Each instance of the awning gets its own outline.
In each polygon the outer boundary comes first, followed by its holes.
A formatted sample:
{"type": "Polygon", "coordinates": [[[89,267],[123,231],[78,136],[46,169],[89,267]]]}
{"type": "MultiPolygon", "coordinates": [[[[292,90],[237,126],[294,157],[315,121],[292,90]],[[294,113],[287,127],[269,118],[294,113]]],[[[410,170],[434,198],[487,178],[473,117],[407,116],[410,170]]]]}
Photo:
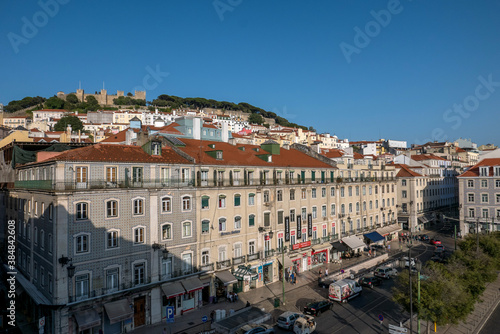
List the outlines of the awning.
{"type": "Polygon", "coordinates": [[[401,226],[397,225],[399,224],[395,224],[393,225],[385,226],[381,228],[377,229],[377,232],[383,236],[386,236],[397,231],[398,231],[402,230],[401,226]]]}
{"type": "Polygon", "coordinates": [[[183,286],[180,282],[173,282],[171,283],[167,283],[162,285],[161,287],[167,299],[182,295],[186,292],[183,286]]]}
{"type": "Polygon", "coordinates": [[[181,282],[185,289],[187,293],[194,291],[199,290],[203,288],[203,284],[200,279],[199,279],[196,277],[193,277],[186,279],[181,282]]]}
{"type": "Polygon", "coordinates": [[[251,271],[251,269],[245,266],[239,266],[237,270],[233,273],[234,277],[235,277],[239,280],[244,280],[245,278],[255,280],[258,278],[258,274],[251,271]]]}
{"type": "Polygon", "coordinates": [[[377,232],[375,231],[373,232],[369,232],[371,233],[364,234],[364,237],[370,240],[374,243],[385,240],[385,238],[377,232]]]}
{"type": "Polygon", "coordinates": [[[211,278],[209,277],[204,278],[200,279],[200,280],[202,283],[204,287],[209,286],[210,286],[211,280],[211,278]]]}
{"type": "Polygon", "coordinates": [[[409,217],[398,217],[398,222],[401,223],[408,223],[409,217]]]}
{"type": "Polygon", "coordinates": [[[355,250],[366,247],[366,244],[359,238],[353,235],[343,238],[342,237],[342,242],[344,242],[347,246],[353,250],[355,250]]]}
{"type": "Polygon", "coordinates": [[[234,283],[237,283],[237,280],[229,271],[225,270],[227,271],[216,272],[215,275],[226,285],[234,283]]]}
{"type": "Polygon", "coordinates": [[[125,299],[120,300],[104,304],[104,307],[108,316],[110,320],[110,324],[112,324],[123,321],[132,317],[134,313],[133,307],[131,307],[129,301],[125,299]]]}
{"type": "Polygon", "coordinates": [[[338,241],[331,243],[332,247],[336,249],[339,252],[347,251],[348,249],[346,245],[345,244],[338,241]]]}
{"type": "MultiPolygon", "coordinates": [[[[292,266],[292,262],[290,258],[288,257],[290,256],[284,255],[284,263],[282,263],[282,266],[287,267],[288,267],[292,266]]],[[[279,257],[278,255],[278,259],[280,263],[282,262],[282,257],[279,257]]]]}
{"type": "Polygon", "coordinates": [[[98,313],[95,309],[88,309],[90,310],[81,311],[74,314],[74,316],[78,325],[79,329],[79,331],[83,331],[101,325],[101,319],[98,313]]]}

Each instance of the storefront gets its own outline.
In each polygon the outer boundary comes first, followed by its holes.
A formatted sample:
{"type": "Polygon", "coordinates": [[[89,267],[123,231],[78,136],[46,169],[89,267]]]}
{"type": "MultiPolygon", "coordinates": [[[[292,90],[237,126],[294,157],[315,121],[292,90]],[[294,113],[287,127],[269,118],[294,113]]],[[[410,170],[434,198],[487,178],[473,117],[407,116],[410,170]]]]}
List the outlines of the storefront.
{"type": "Polygon", "coordinates": [[[202,277],[204,276],[200,277],[200,281],[202,282],[203,286],[201,293],[202,295],[202,303],[205,304],[212,303],[213,301],[213,297],[211,294],[211,277],[209,276],[202,277]]]}
{"type": "Polygon", "coordinates": [[[203,284],[199,278],[195,277],[191,277],[181,281],[181,285],[182,284],[186,292],[183,296],[182,307],[182,313],[189,311],[202,306],[202,295],[201,291],[203,288],[203,284]]]}
{"type": "Polygon", "coordinates": [[[279,265],[279,280],[282,281],[283,279],[283,269],[284,271],[285,279],[290,276],[293,267],[292,266],[292,262],[288,255],[283,255],[280,257],[278,257],[279,265]]]}
{"type": "Polygon", "coordinates": [[[263,264],[262,269],[263,274],[262,276],[264,284],[268,284],[273,282],[273,262],[271,262],[263,264]]]}
{"type": "Polygon", "coordinates": [[[217,300],[226,299],[228,294],[228,293],[233,291],[233,284],[237,283],[238,281],[235,276],[231,274],[231,272],[227,271],[223,271],[217,272],[215,273],[216,277],[215,285],[216,291],[216,296],[217,300]]]}
{"type": "Polygon", "coordinates": [[[375,231],[363,235],[366,243],[370,245],[378,244],[379,245],[383,245],[386,238],[379,233],[375,231]]]}
{"type": "Polygon", "coordinates": [[[132,328],[132,319],[134,315],[134,309],[133,305],[127,299],[123,299],[104,304],[104,307],[106,315],[104,319],[104,333],[117,334],[130,331],[132,328]]]}
{"type": "Polygon", "coordinates": [[[336,242],[331,243],[332,247],[331,249],[332,261],[338,261],[342,259],[344,254],[348,249],[346,245],[338,241],[336,242]]]}
{"type": "Polygon", "coordinates": [[[356,236],[352,235],[341,239],[343,240],[341,241],[351,249],[351,255],[355,255],[359,254],[367,247],[365,243],[359,238],[356,236]]]}
{"type": "Polygon", "coordinates": [[[186,292],[183,286],[180,282],[172,282],[170,283],[166,283],[161,286],[163,292],[162,303],[162,320],[166,321],[166,307],[170,306],[174,307],[174,315],[180,315],[182,311],[182,297],[186,292]]]}
{"type": "Polygon", "coordinates": [[[311,254],[311,268],[313,268],[319,266],[328,262],[328,249],[318,250],[316,250],[312,249],[311,254]]]}
{"type": "Polygon", "coordinates": [[[377,232],[385,238],[386,242],[389,242],[393,240],[398,240],[398,232],[401,231],[401,227],[397,224],[386,226],[385,226],[381,228],[377,229],[377,232]]]}
{"type": "Polygon", "coordinates": [[[299,258],[292,259],[292,268],[293,272],[298,273],[302,272],[301,267],[302,269],[302,259],[301,257],[297,257],[299,258]]]}
{"type": "Polygon", "coordinates": [[[238,279],[238,289],[235,291],[239,293],[241,291],[245,292],[249,291],[252,286],[252,283],[258,280],[258,275],[257,273],[253,273],[251,268],[243,265],[240,265],[236,271],[232,274],[238,279]]]}

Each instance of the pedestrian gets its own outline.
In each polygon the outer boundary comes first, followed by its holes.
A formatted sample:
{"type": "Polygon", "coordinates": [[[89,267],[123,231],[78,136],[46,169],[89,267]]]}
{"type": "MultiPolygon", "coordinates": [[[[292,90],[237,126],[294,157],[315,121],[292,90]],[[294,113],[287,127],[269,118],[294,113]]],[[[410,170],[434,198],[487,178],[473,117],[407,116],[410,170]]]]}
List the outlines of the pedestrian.
{"type": "Polygon", "coordinates": [[[292,284],[294,284],[294,279],[295,275],[292,271],[291,277],[290,275],[291,283],[292,284]]]}
{"type": "Polygon", "coordinates": [[[289,279],[289,270],[287,270],[289,269],[285,270],[285,279],[287,283],[289,279]]]}
{"type": "Polygon", "coordinates": [[[322,270],[320,267],[319,272],[319,277],[323,276],[322,275],[322,270]]]}
{"type": "Polygon", "coordinates": [[[328,275],[328,268],[325,268],[325,277],[329,276],[328,275]]]}
{"type": "Polygon", "coordinates": [[[238,296],[236,292],[234,294],[234,301],[237,302],[238,300],[238,296]]]}
{"type": "Polygon", "coordinates": [[[227,293],[227,298],[228,302],[231,302],[231,295],[229,291],[227,293]]]}
{"type": "Polygon", "coordinates": [[[249,301],[247,299],[246,307],[250,307],[251,306],[249,301]]]}
{"type": "Polygon", "coordinates": [[[164,326],[162,333],[163,334],[167,334],[167,331],[165,327],[164,326]]]}
{"type": "Polygon", "coordinates": [[[215,318],[215,310],[212,310],[211,314],[210,312],[211,323],[213,323],[215,318]]]}

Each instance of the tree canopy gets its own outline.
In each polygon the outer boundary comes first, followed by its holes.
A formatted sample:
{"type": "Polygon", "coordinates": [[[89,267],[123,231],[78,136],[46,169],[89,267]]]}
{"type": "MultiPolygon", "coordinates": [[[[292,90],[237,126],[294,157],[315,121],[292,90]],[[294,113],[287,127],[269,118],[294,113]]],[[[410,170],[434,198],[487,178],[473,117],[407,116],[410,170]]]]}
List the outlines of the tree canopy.
{"type": "Polygon", "coordinates": [[[113,100],[113,104],[121,106],[122,105],[133,105],[144,106],[146,105],[146,101],[142,99],[134,99],[129,96],[121,96],[113,100]]]}
{"type": "Polygon", "coordinates": [[[36,106],[40,106],[44,103],[46,99],[42,97],[38,96],[34,97],[28,97],[30,96],[26,97],[21,100],[15,100],[11,101],[5,106],[4,107],[4,111],[9,113],[13,112],[27,108],[36,106]]]}
{"type": "Polygon", "coordinates": [[[54,127],[55,131],[66,131],[67,125],[70,124],[72,128],[72,132],[73,131],[83,130],[83,124],[79,118],[75,116],[63,116],[55,125],[54,127]]]}

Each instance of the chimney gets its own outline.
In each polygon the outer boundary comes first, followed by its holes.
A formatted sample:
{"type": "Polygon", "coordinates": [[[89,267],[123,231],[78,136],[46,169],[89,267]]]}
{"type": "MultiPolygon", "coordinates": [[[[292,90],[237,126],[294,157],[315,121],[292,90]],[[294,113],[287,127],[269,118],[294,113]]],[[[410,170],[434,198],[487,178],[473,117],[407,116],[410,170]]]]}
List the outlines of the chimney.
{"type": "Polygon", "coordinates": [[[133,130],[129,128],[126,132],[125,135],[126,135],[125,140],[125,144],[127,145],[131,145],[132,139],[133,130]]]}
{"type": "Polygon", "coordinates": [[[201,138],[201,120],[199,117],[195,117],[194,119],[193,117],[193,139],[200,140],[201,138]]]}
{"type": "Polygon", "coordinates": [[[224,142],[228,142],[229,138],[229,133],[228,126],[227,122],[223,122],[225,123],[222,123],[222,136],[221,140],[224,142]]]}

